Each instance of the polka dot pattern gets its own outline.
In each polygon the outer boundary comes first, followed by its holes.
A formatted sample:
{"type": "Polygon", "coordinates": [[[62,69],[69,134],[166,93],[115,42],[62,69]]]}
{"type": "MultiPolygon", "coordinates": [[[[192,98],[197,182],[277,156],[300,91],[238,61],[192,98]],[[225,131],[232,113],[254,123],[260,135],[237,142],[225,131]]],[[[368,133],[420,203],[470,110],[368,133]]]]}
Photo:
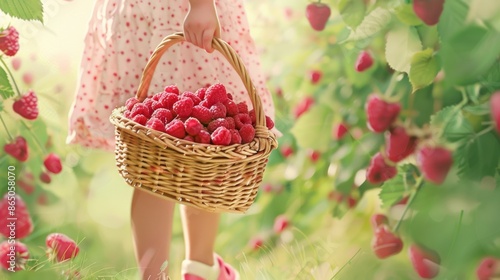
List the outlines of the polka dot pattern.
{"type": "MultiPolygon", "coordinates": [[[[188,0],[97,0],[84,43],[85,47],[81,65],[77,92],[70,113],[68,143],[77,143],[87,147],[114,150],[114,127],[108,119],[112,109],[123,105],[127,99],[135,95],[144,68],[152,52],[164,37],[175,32],[182,31],[182,24],[189,7],[188,0]]],[[[184,42],[171,47],[163,56],[155,72],[149,91],[152,94],[163,90],[164,86],[176,83],[180,89],[194,91],[200,87],[219,82],[225,85],[236,101],[245,101],[251,104],[241,79],[221,54],[217,52],[210,54],[192,44],[184,42]]],[[[250,34],[249,27],[242,0],[216,0],[216,4],[222,31],[220,36],[233,47],[245,63],[261,99],[265,113],[274,119],[274,109],[271,96],[265,85],[265,77],[262,73],[256,48],[250,34]]]]}

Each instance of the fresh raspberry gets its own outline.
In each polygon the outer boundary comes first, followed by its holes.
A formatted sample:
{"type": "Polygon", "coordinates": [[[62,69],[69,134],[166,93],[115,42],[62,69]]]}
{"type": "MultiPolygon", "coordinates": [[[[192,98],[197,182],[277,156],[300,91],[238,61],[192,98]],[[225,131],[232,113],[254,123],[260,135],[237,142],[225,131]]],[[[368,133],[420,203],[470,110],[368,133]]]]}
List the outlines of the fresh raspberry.
{"type": "Polygon", "coordinates": [[[248,105],[244,102],[239,102],[241,103],[237,103],[238,111],[239,113],[248,114],[249,112],[248,105]]]}
{"type": "Polygon", "coordinates": [[[152,114],[154,110],[153,108],[153,104],[155,101],[151,98],[147,97],[149,98],[147,98],[142,102],[149,110],[150,115],[152,114]]]}
{"type": "Polygon", "coordinates": [[[219,127],[223,127],[228,128],[229,125],[226,119],[224,118],[221,118],[213,120],[208,124],[207,128],[210,133],[212,133],[219,127]]]}
{"type": "Polygon", "coordinates": [[[153,101],[151,107],[152,111],[150,112],[154,113],[155,110],[156,112],[156,110],[164,108],[162,103],[158,101],[153,101]]]}
{"type": "Polygon", "coordinates": [[[24,162],[28,159],[29,152],[27,143],[24,137],[20,136],[17,136],[14,143],[5,144],[4,149],[5,152],[15,158],[19,161],[24,162]]]}
{"type": "Polygon", "coordinates": [[[275,218],[275,219],[273,227],[275,233],[279,234],[283,232],[285,229],[289,227],[290,223],[289,219],[284,215],[280,215],[275,218]]]}
{"type": "Polygon", "coordinates": [[[241,136],[238,131],[239,130],[234,129],[230,129],[231,135],[231,144],[241,144],[242,141],[241,136]]]}
{"type": "Polygon", "coordinates": [[[198,119],[191,117],[184,122],[185,129],[188,134],[192,136],[194,136],[198,134],[201,130],[203,126],[199,121],[198,119]]]}
{"type": "Polygon", "coordinates": [[[123,115],[125,118],[130,119],[131,118],[130,115],[131,117],[131,112],[128,110],[126,110],[123,115]]]}
{"type": "Polygon", "coordinates": [[[175,94],[171,93],[167,93],[161,97],[160,102],[162,103],[163,107],[167,109],[172,110],[173,106],[173,104],[179,100],[179,96],[175,94]]]}
{"type": "Polygon", "coordinates": [[[194,137],[190,135],[188,135],[184,137],[184,140],[192,142],[195,142],[194,137]]]}
{"type": "Polygon", "coordinates": [[[312,163],[313,163],[317,162],[320,158],[321,157],[321,153],[318,151],[313,149],[309,149],[308,152],[308,156],[312,163]]]}
{"type": "Polygon", "coordinates": [[[144,126],[146,123],[148,119],[147,117],[142,114],[138,114],[136,115],[132,118],[132,122],[133,121],[139,124],[144,126]]]}
{"type": "Polygon", "coordinates": [[[167,133],[172,136],[177,138],[182,139],[186,136],[186,132],[185,129],[184,124],[181,120],[177,119],[175,119],[173,120],[165,126],[166,133],[167,133]]]}
{"type": "Polygon", "coordinates": [[[156,93],[155,95],[153,95],[152,99],[156,101],[160,101],[162,97],[166,96],[167,93],[165,92],[160,92],[156,93]]]}
{"type": "Polygon", "coordinates": [[[33,120],[37,118],[38,114],[37,97],[34,91],[29,89],[28,93],[24,94],[20,99],[16,100],[13,104],[13,109],[16,113],[29,120],[33,120]]]}
{"type": "Polygon", "coordinates": [[[191,98],[194,104],[194,105],[198,105],[201,101],[201,99],[194,93],[187,91],[185,92],[181,95],[181,99],[183,97],[187,98],[191,98]]]}
{"type": "Polygon", "coordinates": [[[300,101],[294,109],[294,114],[295,118],[299,118],[302,114],[306,113],[315,102],[314,98],[310,97],[306,97],[300,101]]]}
{"type": "Polygon", "coordinates": [[[373,228],[375,230],[379,227],[383,225],[388,225],[389,222],[387,216],[386,216],[382,214],[375,214],[371,217],[370,221],[373,228]]]}
{"type": "Polygon", "coordinates": [[[49,184],[51,183],[51,179],[50,175],[46,172],[42,172],[39,177],[40,180],[44,183],[49,184]]]}
{"type": "Polygon", "coordinates": [[[366,111],[368,123],[368,128],[375,132],[380,133],[388,129],[398,116],[401,109],[400,103],[390,103],[383,100],[376,94],[373,94],[368,97],[368,100],[366,106],[366,111]]]}
{"type": "Polygon", "coordinates": [[[500,276],[500,260],[493,257],[486,257],[481,260],[476,270],[476,275],[478,280],[487,280],[494,279],[494,277],[496,277],[500,276]]]}
{"type": "Polygon", "coordinates": [[[425,179],[435,184],[441,184],[445,179],[447,175],[453,164],[453,159],[452,155],[450,151],[442,147],[433,147],[425,146],[417,151],[417,163],[425,179]]]}
{"type": "Polygon", "coordinates": [[[191,98],[181,98],[180,100],[173,104],[173,111],[180,117],[182,118],[189,117],[191,114],[194,104],[191,98]]]}
{"type": "Polygon", "coordinates": [[[28,261],[30,257],[27,246],[23,243],[19,241],[16,241],[14,246],[7,240],[0,243],[0,259],[1,267],[7,270],[12,269],[10,265],[11,258],[15,259],[15,264],[12,270],[16,271],[25,270],[25,265],[27,261],[28,261]],[[14,255],[12,255],[11,247],[14,247],[14,255]]]}
{"type": "Polygon", "coordinates": [[[492,119],[494,122],[495,127],[500,134],[500,91],[498,91],[493,94],[490,99],[490,105],[491,115],[492,119]]]}
{"type": "Polygon", "coordinates": [[[368,181],[372,184],[377,184],[382,183],[396,176],[397,172],[396,167],[388,165],[383,157],[381,153],[377,153],[371,160],[368,168],[366,172],[366,176],[368,181]]]}
{"type": "Polygon", "coordinates": [[[264,242],[262,238],[258,237],[254,237],[249,241],[249,245],[252,250],[255,251],[256,251],[262,248],[264,242]]]}
{"type": "Polygon", "coordinates": [[[127,99],[125,103],[125,107],[126,105],[127,110],[132,111],[133,107],[136,103],[139,103],[139,100],[137,98],[133,97],[132,97],[128,99],[127,99]]]}
{"type": "Polygon", "coordinates": [[[234,118],[230,117],[226,117],[225,120],[226,120],[228,124],[227,128],[230,129],[234,129],[236,128],[236,124],[235,123],[234,118]]]}
{"type": "Polygon", "coordinates": [[[266,127],[270,130],[275,126],[274,122],[269,116],[265,116],[266,123],[266,127]]]}
{"type": "Polygon", "coordinates": [[[238,107],[234,101],[228,99],[224,104],[225,108],[226,108],[227,116],[233,117],[239,113],[238,108],[238,107]]]}
{"type": "Polygon", "coordinates": [[[232,94],[228,93],[227,92],[227,96],[229,100],[233,100],[233,98],[232,94]]]}
{"type": "Polygon", "coordinates": [[[160,119],[156,118],[152,118],[147,121],[145,126],[152,129],[163,132],[165,132],[165,126],[163,122],[160,119]]]}
{"type": "Polygon", "coordinates": [[[412,244],[409,249],[409,257],[414,269],[419,275],[422,279],[430,279],[434,278],[438,275],[439,271],[440,259],[439,255],[435,252],[418,246],[414,244],[412,244]]]}
{"type": "Polygon", "coordinates": [[[234,117],[235,122],[236,126],[237,129],[241,129],[242,126],[246,124],[250,124],[251,126],[252,122],[251,117],[248,115],[250,114],[240,113],[235,116],[234,117]]]}
{"type": "Polygon", "coordinates": [[[73,258],[77,256],[79,252],[79,247],[74,240],[67,236],[61,233],[50,233],[46,238],[47,254],[50,260],[57,260],[57,262],[62,262],[73,258]]]}
{"type": "Polygon", "coordinates": [[[244,124],[239,130],[240,136],[241,134],[242,142],[243,144],[248,143],[249,143],[254,139],[255,135],[255,131],[254,127],[250,124],[244,124]]]}
{"type": "Polygon", "coordinates": [[[430,26],[435,25],[439,22],[439,20],[444,8],[444,4],[445,0],[436,0],[432,1],[426,0],[413,0],[413,11],[425,24],[430,26]]]}
{"type": "Polygon", "coordinates": [[[253,109],[249,111],[249,115],[252,121],[252,125],[255,125],[256,123],[256,117],[255,110],[253,109]]]}
{"type": "Polygon", "coordinates": [[[226,108],[222,103],[218,102],[210,107],[210,111],[212,119],[222,118],[226,117],[226,108]]]}
{"type": "Polygon", "coordinates": [[[321,71],[317,70],[313,70],[309,72],[309,78],[312,85],[319,83],[323,75],[323,73],[321,71]]]}
{"type": "Polygon", "coordinates": [[[195,142],[205,144],[210,144],[211,142],[211,137],[209,132],[204,130],[201,130],[195,137],[195,142]]]}
{"type": "Polygon", "coordinates": [[[381,225],[375,229],[374,237],[371,244],[372,249],[377,257],[380,259],[384,259],[396,254],[397,254],[401,251],[403,247],[403,243],[401,239],[393,233],[390,230],[387,225],[381,225]]]}
{"type": "Polygon", "coordinates": [[[206,88],[202,88],[198,89],[195,93],[198,97],[199,98],[201,99],[199,100],[204,100],[206,91],[206,88]]]}
{"type": "Polygon", "coordinates": [[[44,165],[48,171],[54,174],[57,174],[61,172],[62,170],[62,166],[61,161],[59,156],[53,153],[51,153],[45,157],[44,161],[44,165]]]}
{"type": "Polygon", "coordinates": [[[18,52],[19,48],[19,34],[17,30],[12,26],[9,26],[6,30],[1,30],[0,37],[0,50],[8,56],[13,56],[18,52]]]}
{"type": "Polygon", "coordinates": [[[134,105],[131,111],[131,115],[129,115],[133,118],[139,114],[144,116],[148,119],[151,115],[150,110],[145,104],[141,103],[138,103],[134,105]]]}
{"type": "Polygon", "coordinates": [[[209,105],[207,100],[203,100],[198,104],[209,109],[210,106],[209,105]]]}
{"type": "Polygon", "coordinates": [[[417,138],[412,136],[408,135],[404,127],[398,126],[393,128],[387,133],[385,138],[386,142],[386,154],[389,160],[396,163],[402,160],[414,152],[416,147],[417,142],[417,138]]]}
{"type": "Polygon", "coordinates": [[[286,158],[287,158],[293,155],[294,154],[294,150],[292,146],[285,144],[280,148],[280,152],[283,157],[286,158]]]}
{"type": "Polygon", "coordinates": [[[362,72],[366,70],[372,66],[374,61],[373,60],[372,56],[366,51],[362,51],[359,55],[356,62],[355,67],[356,71],[358,72],[362,72]]]}
{"type": "Polygon", "coordinates": [[[205,99],[210,107],[218,102],[224,103],[228,98],[226,92],[226,90],[223,84],[218,83],[211,86],[207,89],[205,95],[205,99]]]}
{"type": "Polygon", "coordinates": [[[229,130],[227,128],[223,127],[219,127],[214,131],[212,132],[211,136],[211,140],[214,145],[229,145],[231,142],[231,134],[229,130]]]}
{"type": "Polygon", "coordinates": [[[164,92],[168,93],[172,93],[177,95],[179,94],[179,90],[177,86],[175,85],[169,85],[164,88],[164,92]]]}
{"type": "Polygon", "coordinates": [[[160,108],[160,109],[155,110],[152,115],[151,118],[156,118],[160,120],[163,124],[167,124],[168,123],[174,118],[172,112],[169,110],[164,108],[160,108]]]}
{"type": "Polygon", "coordinates": [[[335,140],[339,140],[343,138],[346,134],[348,131],[348,130],[347,126],[343,123],[338,123],[333,126],[332,133],[332,138],[335,140]]]}
{"type": "Polygon", "coordinates": [[[14,235],[16,239],[22,239],[28,236],[32,233],[34,226],[28,209],[23,199],[17,194],[12,196],[6,193],[0,202],[0,232],[5,238],[9,238],[11,229],[8,225],[12,222],[11,218],[15,219],[15,227],[11,230],[14,230],[14,235]],[[15,202],[15,211],[9,209],[15,202]]]}
{"type": "Polygon", "coordinates": [[[191,114],[191,116],[199,120],[201,123],[206,125],[207,124],[212,120],[210,111],[209,109],[205,107],[200,105],[197,105],[193,107],[191,114]]]}

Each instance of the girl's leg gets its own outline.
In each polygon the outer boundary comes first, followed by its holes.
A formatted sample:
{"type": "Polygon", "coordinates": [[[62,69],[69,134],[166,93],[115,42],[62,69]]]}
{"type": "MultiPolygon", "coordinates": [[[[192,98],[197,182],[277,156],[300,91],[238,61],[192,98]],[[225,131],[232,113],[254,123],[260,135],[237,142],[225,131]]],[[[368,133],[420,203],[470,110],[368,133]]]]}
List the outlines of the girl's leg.
{"type": "Polygon", "coordinates": [[[161,267],[166,260],[168,260],[169,254],[172,231],[172,222],[175,203],[154,196],[138,189],[134,189],[131,211],[132,228],[136,258],[138,264],[142,275],[142,279],[146,280],[167,279],[168,269],[160,274],[161,267]]]}
{"type": "Polygon", "coordinates": [[[219,220],[220,214],[212,213],[197,209],[193,207],[182,205],[181,208],[181,213],[186,250],[186,259],[203,263],[213,267],[214,263],[214,246],[216,237],[218,230],[219,220]]]}

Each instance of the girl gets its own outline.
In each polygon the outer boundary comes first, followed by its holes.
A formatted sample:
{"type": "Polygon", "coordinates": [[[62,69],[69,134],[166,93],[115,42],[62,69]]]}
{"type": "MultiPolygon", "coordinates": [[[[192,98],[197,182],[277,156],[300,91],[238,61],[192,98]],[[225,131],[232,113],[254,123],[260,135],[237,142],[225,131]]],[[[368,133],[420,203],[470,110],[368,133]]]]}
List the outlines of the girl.
{"type": "MultiPolygon", "coordinates": [[[[272,100],[265,86],[265,80],[261,73],[255,47],[250,35],[242,0],[97,0],[86,37],[77,93],[70,114],[68,142],[80,144],[87,147],[114,150],[114,128],[108,121],[111,110],[123,105],[128,98],[135,96],[142,72],[151,53],[165,36],[178,31],[184,31],[186,41],[167,50],[156,70],[149,93],[161,92],[166,85],[175,84],[182,90],[195,90],[201,87],[218,82],[223,83],[237,102],[245,101],[251,104],[241,80],[222,55],[213,51],[211,44],[213,37],[220,37],[231,45],[242,58],[260,95],[266,115],[274,116],[272,100]]],[[[134,188],[131,209],[131,219],[136,257],[143,279],[166,279],[167,271],[160,272],[161,266],[168,258],[173,214],[175,203],[155,197],[134,188]],[[159,213],[155,217],[149,213],[159,213]]],[[[220,215],[184,206],[180,206],[185,240],[186,256],[182,264],[182,276],[184,280],[238,279],[238,272],[213,252],[220,215]]]]}

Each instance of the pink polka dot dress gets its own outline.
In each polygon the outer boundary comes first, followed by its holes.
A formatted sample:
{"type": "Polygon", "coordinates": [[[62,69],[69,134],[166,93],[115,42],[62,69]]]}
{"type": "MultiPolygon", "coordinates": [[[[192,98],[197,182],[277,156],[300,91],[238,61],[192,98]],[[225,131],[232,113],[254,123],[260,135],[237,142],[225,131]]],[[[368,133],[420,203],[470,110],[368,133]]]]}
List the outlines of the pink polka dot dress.
{"type": "MultiPolygon", "coordinates": [[[[85,47],[81,65],[78,87],[75,99],[70,112],[68,143],[76,143],[86,147],[114,150],[114,127],[109,121],[109,116],[114,108],[122,106],[128,98],[135,96],[143,70],[152,52],[164,37],[175,32],[182,31],[183,21],[189,7],[189,0],[97,0],[84,43],[85,47]]],[[[166,51],[157,67],[149,90],[150,94],[161,92],[166,85],[177,84],[181,91],[194,91],[201,87],[218,82],[223,83],[237,102],[246,101],[250,107],[251,104],[241,79],[221,54],[216,51],[210,54],[186,41],[171,47],[166,51]]],[[[270,94],[265,85],[265,78],[261,71],[257,51],[251,36],[242,0],[215,0],[221,27],[221,38],[230,44],[240,56],[245,64],[260,97],[266,114],[274,119],[274,108],[270,94]]]]}

